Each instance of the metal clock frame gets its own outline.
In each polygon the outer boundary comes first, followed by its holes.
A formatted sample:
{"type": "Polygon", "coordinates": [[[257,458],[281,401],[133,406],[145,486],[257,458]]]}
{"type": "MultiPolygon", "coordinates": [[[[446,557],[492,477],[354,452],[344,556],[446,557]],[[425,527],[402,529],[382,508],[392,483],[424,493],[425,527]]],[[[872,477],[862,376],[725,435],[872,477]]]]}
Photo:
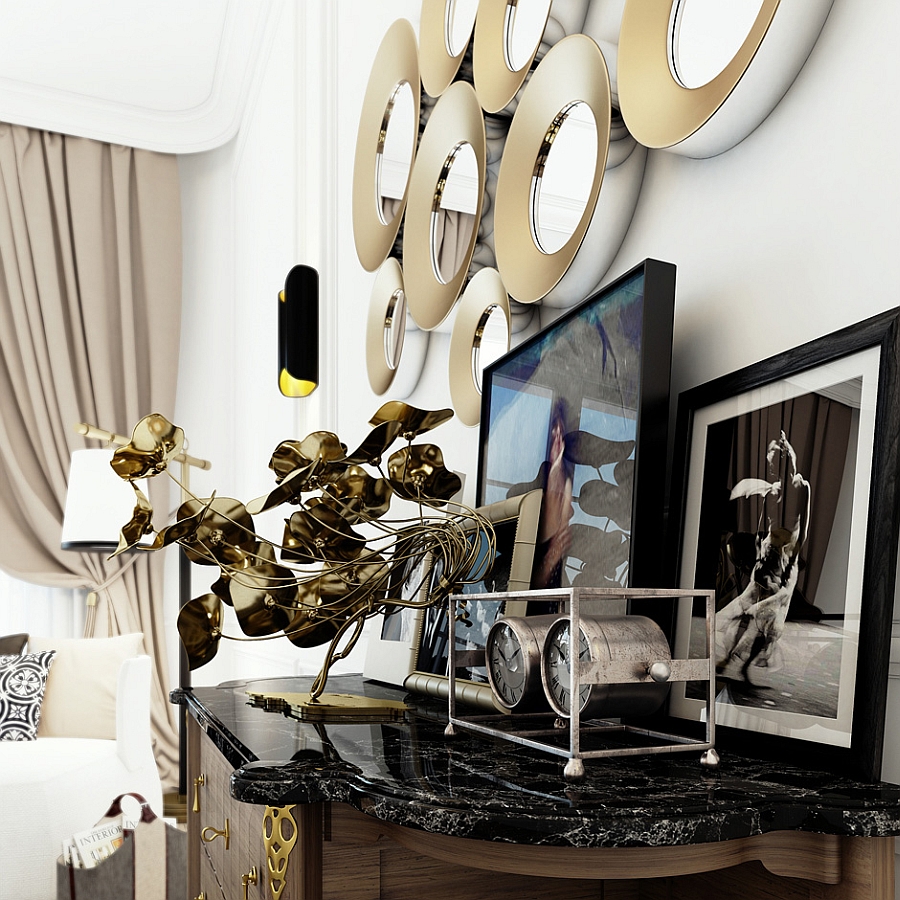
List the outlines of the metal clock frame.
{"type": "MultiPolygon", "coordinates": [[[[692,598],[704,599],[706,611],[706,657],[691,659],[671,658],[669,682],[703,681],[707,683],[705,735],[699,739],[616,722],[590,719],[582,722],[578,704],[574,704],[567,720],[549,713],[547,723],[535,728],[533,716],[525,728],[497,727],[515,720],[515,715],[458,715],[454,686],[456,665],[454,642],[450,642],[448,663],[449,683],[447,736],[455,735],[457,727],[479,734],[510,741],[566,759],[564,773],[566,780],[577,781],[584,777],[584,759],[699,751],[701,765],[715,767],[719,760],[715,747],[715,665],[714,650],[715,618],[715,592],[711,590],[679,590],[569,587],[556,589],[500,594],[466,594],[465,598],[469,604],[489,600],[556,601],[567,605],[571,634],[579,634],[583,602],[595,608],[595,604],[637,600],[669,602],[692,598]],[[583,750],[582,739],[586,731],[622,733],[662,741],[654,746],[625,746],[596,750],[583,750]],[[550,742],[549,738],[568,728],[568,746],[550,742]]],[[[639,660],[626,661],[594,661],[584,664],[579,661],[571,667],[570,696],[577,697],[582,684],[625,683],[644,683],[652,680],[647,667],[636,666],[639,660]]],[[[449,597],[449,614],[452,619],[458,596],[449,597]]]]}

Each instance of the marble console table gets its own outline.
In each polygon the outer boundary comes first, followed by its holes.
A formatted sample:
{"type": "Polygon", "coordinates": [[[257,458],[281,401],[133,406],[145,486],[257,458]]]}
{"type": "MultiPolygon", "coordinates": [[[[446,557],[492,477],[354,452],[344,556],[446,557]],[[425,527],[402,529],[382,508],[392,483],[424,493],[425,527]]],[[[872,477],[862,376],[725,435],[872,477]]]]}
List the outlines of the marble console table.
{"type": "MultiPolygon", "coordinates": [[[[248,704],[247,692],[290,692],[308,689],[309,679],[269,679],[173,692],[173,701],[184,702],[189,714],[189,779],[197,812],[189,814],[192,897],[252,897],[286,899],[418,897],[477,898],[597,897],[648,900],[660,898],[805,897],[829,900],[893,900],[894,835],[900,835],[900,785],[862,783],[810,771],[725,755],[717,771],[704,770],[693,754],[588,761],[586,779],[576,787],[564,781],[561,760],[516,745],[463,733],[449,740],[443,734],[444,704],[423,699],[404,724],[314,726],[248,704]],[[288,806],[298,835],[286,869],[270,888],[262,830],[288,806]],[[225,852],[223,820],[229,819],[232,845],[240,834],[241,860],[225,852]]],[[[329,679],[329,690],[402,699],[405,693],[346,675],[329,679]]]]}

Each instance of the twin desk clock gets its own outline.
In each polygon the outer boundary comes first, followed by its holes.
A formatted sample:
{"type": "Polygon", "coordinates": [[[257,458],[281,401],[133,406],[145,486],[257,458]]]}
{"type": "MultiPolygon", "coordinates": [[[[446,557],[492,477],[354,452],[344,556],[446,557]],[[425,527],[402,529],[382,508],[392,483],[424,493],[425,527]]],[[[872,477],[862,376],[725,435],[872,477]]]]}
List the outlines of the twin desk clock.
{"type": "Polygon", "coordinates": [[[671,655],[668,642],[658,624],[643,616],[581,616],[577,641],[573,640],[568,616],[544,615],[540,616],[499,618],[488,632],[485,650],[487,675],[497,704],[509,712],[533,712],[549,706],[558,716],[569,717],[572,703],[572,661],[576,657],[581,665],[599,661],[646,660],[651,681],[639,684],[597,683],[581,682],[578,688],[578,705],[581,716],[649,715],[657,711],[665,701],[669,688],[671,655]]]}
{"type": "Polygon", "coordinates": [[[498,715],[457,713],[456,659],[452,640],[449,653],[449,735],[456,734],[456,727],[529,746],[567,759],[564,771],[567,780],[583,778],[585,758],[700,750],[702,765],[717,766],[719,758],[714,748],[714,591],[670,591],[573,587],[528,593],[457,595],[450,598],[451,617],[458,601],[470,604],[501,599],[521,610],[523,601],[555,601],[563,612],[554,615],[502,616],[492,624],[485,642],[485,667],[498,715]],[[676,660],[661,627],[644,615],[619,614],[633,600],[692,601],[698,598],[706,603],[706,657],[676,660]],[[624,717],[631,721],[657,712],[665,702],[672,682],[705,682],[706,703],[705,736],[699,739],[649,730],[617,721],[624,717]],[[603,615],[604,605],[615,614],[603,615]]]}

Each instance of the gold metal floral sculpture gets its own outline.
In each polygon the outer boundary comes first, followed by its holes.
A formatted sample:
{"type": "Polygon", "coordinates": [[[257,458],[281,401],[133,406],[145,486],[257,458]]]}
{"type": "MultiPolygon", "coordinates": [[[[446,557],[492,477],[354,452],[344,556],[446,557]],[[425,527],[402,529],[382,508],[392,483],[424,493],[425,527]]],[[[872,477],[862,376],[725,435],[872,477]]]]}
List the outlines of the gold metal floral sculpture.
{"type": "Polygon", "coordinates": [[[449,500],[462,487],[459,477],[445,468],[440,447],[412,440],[452,418],[452,410],[423,411],[396,400],[384,404],[370,421],[373,430],[352,454],[334,433],[321,431],[277,445],[269,462],[277,484],[269,494],[246,504],[232,498],[191,496],[178,510],[174,522],[156,533],[152,542],[138,543],[153,531],[151,504],[136,482],[165,472],[177,482],[167,464],[182,451],[184,432],[158,413],[145,417],[135,426],[131,442],[115,451],[111,465],[118,475],[132,485],[137,499],[133,517],[122,529],[116,555],[129,549],[156,550],[177,542],[194,564],[216,567],[217,577],[208,593],[188,601],[178,615],[178,630],[192,670],[214,658],[221,639],[265,640],[283,636],[301,648],[328,644],[325,660],[309,694],[311,702],[321,697],[331,665],[354,649],[366,618],[397,606],[420,607],[440,604],[457,586],[484,578],[484,559],[493,559],[494,533],[492,525],[474,510],[449,500]],[[257,535],[252,516],[283,505],[295,508],[286,519],[281,544],[257,535]],[[432,560],[427,591],[398,592],[409,561],[423,559],[427,553],[432,560]],[[243,636],[230,636],[223,633],[223,603],[233,607],[243,636]],[[415,503],[413,517],[387,519],[394,497],[415,503]],[[391,454],[384,469],[383,457],[398,438],[407,444],[391,454]]]}

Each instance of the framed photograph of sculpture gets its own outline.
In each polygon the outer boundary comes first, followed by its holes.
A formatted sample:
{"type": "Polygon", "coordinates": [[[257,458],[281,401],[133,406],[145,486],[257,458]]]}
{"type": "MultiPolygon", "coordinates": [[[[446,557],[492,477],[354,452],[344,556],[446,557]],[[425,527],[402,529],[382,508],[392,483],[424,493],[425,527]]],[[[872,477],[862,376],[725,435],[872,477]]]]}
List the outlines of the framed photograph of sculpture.
{"type": "MultiPolygon", "coordinates": [[[[529,590],[535,542],[541,505],[541,490],[532,491],[479,509],[494,525],[496,540],[492,555],[481,534],[482,546],[473,574],[481,580],[459,587],[458,594],[515,592],[529,590]]],[[[523,602],[500,600],[469,605],[458,602],[452,632],[458,661],[462,669],[458,683],[471,695],[474,684],[482,686],[486,704],[493,708],[484,662],[484,649],[488,631],[499,614],[522,615],[526,610],[523,602]]],[[[420,611],[415,669],[405,681],[407,689],[437,696],[446,696],[448,651],[451,635],[447,605],[441,604],[420,611]]],[[[432,578],[440,574],[433,570],[432,578]]]]}
{"type": "Polygon", "coordinates": [[[544,492],[531,583],[532,588],[576,586],[663,587],[661,559],[664,520],[670,373],[676,266],[650,258],[484,369],[477,496],[480,504],[492,503],[540,487],[544,492]]]}
{"type": "MultiPolygon", "coordinates": [[[[424,609],[393,604],[384,614],[373,617],[368,642],[363,674],[365,678],[400,686],[415,669],[424,616],[424,609]]],[[[396,552],[402,559],[391,572],[388,583],[388,596],[408,601],[424,602],[427,597],[432,575],[433,558],[430,553],[416,554],[408,541],[400,540],[396,552]]]]}
{"type": "MultiPolygon", "coordinates": [[[[716,589],[717,744],[876,780],[880,774],[900,511],[900,401],[897,394],[900,375],[900,311],[894,310],[691,390],[679,397],[675,486],[683,489],[672,500],[672,521],[678,526],[670,543],[681,587],[716,589]]],[[[703,614],[688,603],[678,608],[674,652],[693,655],[705,634],[703,614]]],[[[691,685],[673,684],[668,717],[699,720],[704,704],[691,685]]]]}

